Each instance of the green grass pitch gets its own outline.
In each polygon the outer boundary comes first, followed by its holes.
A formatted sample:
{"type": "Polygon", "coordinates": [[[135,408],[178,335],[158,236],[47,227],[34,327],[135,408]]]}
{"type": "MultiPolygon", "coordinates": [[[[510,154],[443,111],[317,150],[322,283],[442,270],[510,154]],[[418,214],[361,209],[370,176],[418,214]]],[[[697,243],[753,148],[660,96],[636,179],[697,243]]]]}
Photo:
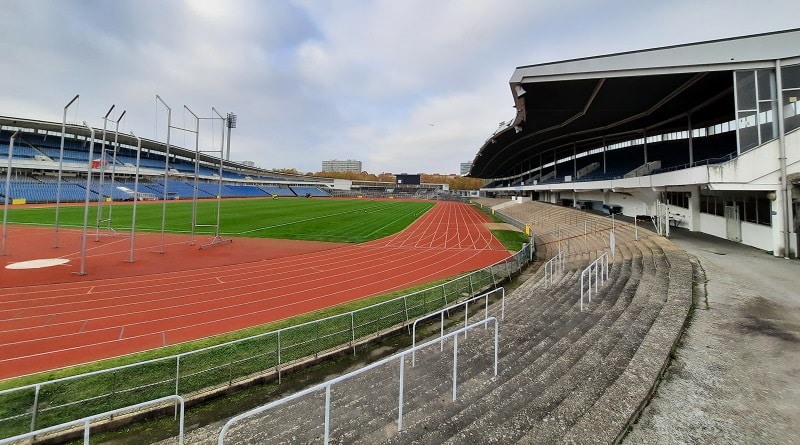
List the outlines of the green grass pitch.
{"type": "MultiPolygon", "coordinates": [[[[256,198],[257,199],[222,200],[220,206],[220,235],[231,236],[356,243],[361,243],[384,237],[401,231],[433,206],[432,202],[350,199],[256,198]]],[[[8,224],[53,225],[55,220],[55,205],[43,207],[11,207],[8,213],[8,224]]],[[[165,229],[171,233],[190,233],[193,208],[192,201],[169,201],[166,206],[165,229]]],[[[163,202],[140,202],[136,209],[136,231],[159,232],[161,228],[163,202]]],[[[107,219],[111,208],[111,227],[118,231],[130,231],[133,204],[129,202],[115,202],[111,205],[103,202],[101,219],[107,219]]],[[[59,227],[83,228],[84,205],[61,205],[59,212],[59,227]]],[[[216,222],[217,200],[200,200],[197,205],[197,225],[210,225],[216,222]]],[[[98,203],[93,201],[90,205],[87,227],[93,230],[97,227],[98,203]]],[[[196,227],[195,234],[213,234],[214,227],[196,227]]],[[[103,221],[99,227],[104,228],[109,224],[103,221]]]]}

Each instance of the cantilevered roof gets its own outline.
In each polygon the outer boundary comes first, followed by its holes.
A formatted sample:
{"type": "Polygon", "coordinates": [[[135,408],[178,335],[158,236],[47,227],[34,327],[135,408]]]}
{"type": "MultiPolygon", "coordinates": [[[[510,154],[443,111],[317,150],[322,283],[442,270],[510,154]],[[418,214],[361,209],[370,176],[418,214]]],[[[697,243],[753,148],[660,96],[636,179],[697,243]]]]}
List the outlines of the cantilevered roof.
{"type": "Polygon", "coordinates": [[[773,68],[778,59],[784,64],[800,64],[800,29],[784,31],[734,38],[518,67],[513,74],[509,84],[518,114],[508,127],[490,137],[476,155],[470,173],[472,177],[495,178],[512,176],[541,155],[551,160],[597,148],[602,142],[609,143],[645,134],[663,133],[687,129],[691,118],[692,129],[734,120],[733,70],[773,68]]]}

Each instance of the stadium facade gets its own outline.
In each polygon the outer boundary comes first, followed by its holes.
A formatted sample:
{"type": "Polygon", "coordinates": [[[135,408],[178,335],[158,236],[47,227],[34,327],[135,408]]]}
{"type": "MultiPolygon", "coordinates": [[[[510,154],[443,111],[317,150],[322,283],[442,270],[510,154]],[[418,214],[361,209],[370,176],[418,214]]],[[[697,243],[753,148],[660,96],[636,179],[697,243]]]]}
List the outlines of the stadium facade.
{"type": "Polygon", "coordinates": [[[674,227],[707,233],[773,252],[776,256],[797,257],[800,198],[800,46],[800,28],[770,33],[518,67],[509,82],[517,114],[506,127],[490,136],[475,156],[469,175],[492,180],[480,193],[485,196],[507,196],[519,200],[531,199],[634,217],[653,224],[665,235],[674,227]]]}

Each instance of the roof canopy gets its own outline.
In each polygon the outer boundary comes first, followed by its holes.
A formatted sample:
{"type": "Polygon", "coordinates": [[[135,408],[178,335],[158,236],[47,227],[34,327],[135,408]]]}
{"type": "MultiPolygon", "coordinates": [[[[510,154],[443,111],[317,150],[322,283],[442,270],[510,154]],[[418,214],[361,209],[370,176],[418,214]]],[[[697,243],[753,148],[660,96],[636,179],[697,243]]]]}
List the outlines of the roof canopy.
{"type": "Polygon", "coordinates": [[[469,176],[487,178],[507,177],[519,173],[540,155],[549,160],[587,151],[618,141],[649,134],[663,133],[689,129],[705,127],[735,119],[733,71],[744,69],[774,68],[776,60],[797,59],[799,53],[800,29],[780,32],[535,65],[518,67],[511,78],[510,85],[518,115],[507,127],[490,137],[475,157],[469,176]]]}

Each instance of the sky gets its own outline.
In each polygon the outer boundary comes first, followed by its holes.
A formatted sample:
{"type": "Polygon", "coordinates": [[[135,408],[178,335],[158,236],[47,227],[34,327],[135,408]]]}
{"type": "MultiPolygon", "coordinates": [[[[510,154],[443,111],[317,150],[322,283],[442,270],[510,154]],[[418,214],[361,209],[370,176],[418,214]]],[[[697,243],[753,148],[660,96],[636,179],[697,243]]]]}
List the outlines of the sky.
{"type": "Polygon", "coordinates": [[[167,141],[167,107],[171,108],[170,144],[213,152],[223,144],[221,122],[213,112],[237,114],[237,126],[231,133],[230,160],[248,160],[263,168],[318,172],[324,159],[358,159],[367,172],[459,174],[459,163],[470,161],[499,125],[515,116],[509,80],[518,66],[797,28],[798,0],[186,0],[1,0],[0,49],[0,115],[61,122],[65,105],[77,94],[81,97],[67,110],[67,121],[102,128],[109,108],[115,106],[105,124],[112,130],[124,109],[119,130],[163,142],[167,141]]]}

